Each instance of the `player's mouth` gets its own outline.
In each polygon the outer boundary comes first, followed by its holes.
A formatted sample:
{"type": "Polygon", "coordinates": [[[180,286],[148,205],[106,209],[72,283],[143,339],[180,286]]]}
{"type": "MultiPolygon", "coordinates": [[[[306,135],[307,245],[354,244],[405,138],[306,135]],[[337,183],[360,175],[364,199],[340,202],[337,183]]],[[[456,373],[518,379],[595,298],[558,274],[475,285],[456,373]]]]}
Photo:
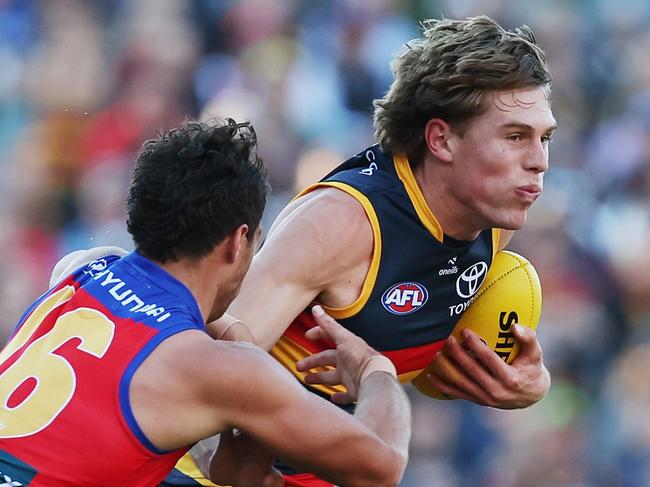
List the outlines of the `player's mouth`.
{"type": "Polygon", "coordinates": [[[527,185],[518,187],[517,187],[515,191],[520,198],[532,204],[540,195],[542,190],[540,186],[536,185],[527,185]]]}

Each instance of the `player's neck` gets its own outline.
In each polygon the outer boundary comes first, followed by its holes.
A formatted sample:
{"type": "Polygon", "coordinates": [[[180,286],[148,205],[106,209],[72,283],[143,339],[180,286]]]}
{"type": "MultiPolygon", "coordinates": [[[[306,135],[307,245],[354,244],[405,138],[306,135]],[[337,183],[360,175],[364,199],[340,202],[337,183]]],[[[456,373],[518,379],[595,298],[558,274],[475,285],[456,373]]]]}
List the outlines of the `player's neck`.
{"type": "Polygon", "coordinates": [[[444,234],[457,240],[466,241],[474,240],[482,229],[479,223],[474,221],[476,217],[463,204],[454,197],[452,190],[449,186],[448,179],[444,174],[447,169],[445,165],[439,162],[429,161],[425,158],[413,171],[414,176],[427,204],[443,230],[444,234]]]}
{"type": "Polygon", "coordinates": [[[217,273],[213,266],[204,258],[197,261],[193,261],[182,259],[176,262],[168,262],[164,264],[158,264],[187,287],[190,291],[196,300],[204,322],[206,322],[211,311],[215,298],[219,291],[217,283],[221,281],[216,276],[217,273]]]}

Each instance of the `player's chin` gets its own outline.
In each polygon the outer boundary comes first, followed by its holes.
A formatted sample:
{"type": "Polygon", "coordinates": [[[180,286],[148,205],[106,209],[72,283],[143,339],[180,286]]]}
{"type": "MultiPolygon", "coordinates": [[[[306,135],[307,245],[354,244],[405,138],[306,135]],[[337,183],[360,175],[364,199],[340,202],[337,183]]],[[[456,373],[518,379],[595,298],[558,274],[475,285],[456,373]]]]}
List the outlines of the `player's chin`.
{"type": "Polygon", "coordinates": [[[518,230],[524,227],[526,223],[527,219],[528,207],[524,209],[519,209],[508,212],[508,214],[503,216],[495,227],[501,228],[507,230],[518,230]]]}

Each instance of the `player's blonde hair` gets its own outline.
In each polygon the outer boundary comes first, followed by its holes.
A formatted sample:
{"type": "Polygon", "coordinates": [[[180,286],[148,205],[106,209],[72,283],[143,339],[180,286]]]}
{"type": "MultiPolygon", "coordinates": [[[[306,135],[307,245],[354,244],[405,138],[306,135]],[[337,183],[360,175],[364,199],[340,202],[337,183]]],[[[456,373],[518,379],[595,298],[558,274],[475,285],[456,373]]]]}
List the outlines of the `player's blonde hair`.
{"type": "Polygon", "coordinates": [[[407,155],[412,164],[418,164],[425,152],[424,127],[430,118],[442,118],[462,135],[463,124],[488,109],[483,97],[486,92],[535,86],[550,85],[551,77],[543,51],[537,45],[532,31],[527,25],[509,32],[486,15],[463,20],[433,19],[422,22],[425,36],[407,43],[407,48],[392,64],[394,81],[384,97],[374,101],[375,111],[374,115],[375,135],[383,150],[392,153],[401,152],[407,155]]]}

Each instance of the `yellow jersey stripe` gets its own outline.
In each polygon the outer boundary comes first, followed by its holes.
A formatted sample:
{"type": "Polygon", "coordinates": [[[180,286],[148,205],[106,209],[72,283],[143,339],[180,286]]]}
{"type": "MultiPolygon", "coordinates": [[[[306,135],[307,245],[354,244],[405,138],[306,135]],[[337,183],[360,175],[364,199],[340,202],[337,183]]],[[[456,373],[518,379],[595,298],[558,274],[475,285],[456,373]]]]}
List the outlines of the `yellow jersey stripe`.
{"type": "Polygon", "coordinates": [[[324,181],[315,184],[307,188],[297,195],[295,199],[312,191],[320,187],[334,187],[351,195],[363,206],[370,223],[373,231],[374,243],[373,253],[369,269],[364,280],[361,292],[357,299],[348,306],[339,308],[334,308],[323,305],[323,307],[333,318],[338,319],[348,318],[355,315],[364,307],[368,300],[374,287],[379,268],[382,246],[381,232],[378,219],[376,213],[372,204],[366,196],[356,189],[344,183],[328,181],[324,181]]]}
{"type": "MultiPolygon", "coordinates": [[[[208,480],[204,477],[188,452],[177,462],[175,468],[181,472],[194,480],[199,484],[203,486],[220,487],[208,480]]],[[[223,487],[229,487],[227,486],[220,486],[223,487]]]]}
{"type": "Polygon", "coordinates": [[[425,227],[439,242],[443,242],[444,236],[443,231],[438,221],[431,211],[416,181],[409,163],[405,155],[397,153],[394,157],[394,163],[397,174],[403,184],[418,216],[425,227]]]}

